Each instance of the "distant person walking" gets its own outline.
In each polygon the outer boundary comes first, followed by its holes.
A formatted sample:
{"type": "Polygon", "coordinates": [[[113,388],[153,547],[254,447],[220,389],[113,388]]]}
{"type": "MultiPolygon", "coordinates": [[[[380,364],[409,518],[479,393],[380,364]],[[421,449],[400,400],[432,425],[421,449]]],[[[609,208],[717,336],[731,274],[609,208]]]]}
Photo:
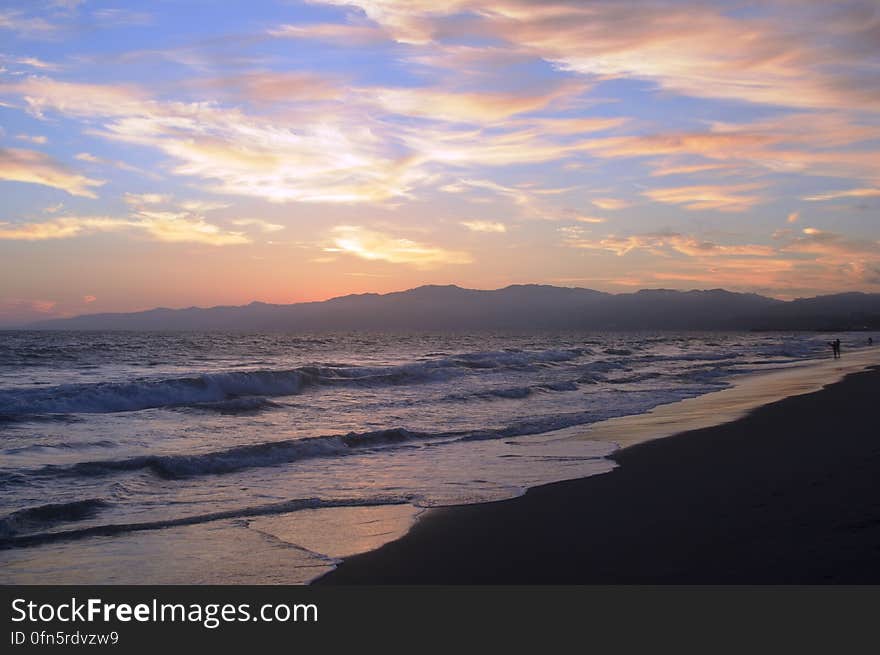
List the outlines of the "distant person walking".
{"type": "Polygon", "coordinates": [[[873,339],[874,338],[870,337],[868,339],[868,345],[871,346],[873,345],[873,339]]]}

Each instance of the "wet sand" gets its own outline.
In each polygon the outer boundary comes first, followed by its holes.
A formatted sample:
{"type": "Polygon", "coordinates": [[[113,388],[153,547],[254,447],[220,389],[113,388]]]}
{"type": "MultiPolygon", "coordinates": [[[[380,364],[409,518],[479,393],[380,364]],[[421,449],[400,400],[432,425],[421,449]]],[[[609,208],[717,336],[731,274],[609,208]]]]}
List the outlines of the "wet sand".
{"type": "MultiPolygon", "coordinates": [[[[612,456],[620,466],[607,474],[534,488],[519,498],[500,502],[430,510],[405,536],[374,551],[349,558],[317,584],[495,583],[696,584],[880,583],[880,433],[877,402],[880,395],[880,368],[874,367],[817,391],[788,397],[753,410],[736,420],[630,446],[612,456]]],[[[708,412],[689,428],[732,418],[708,412]]],[[[611,428],[610,434],[632,433],[625,425],[611,428]]],[[[668,425],[668,417],[661,416],[658,424],[668,425]]]]}

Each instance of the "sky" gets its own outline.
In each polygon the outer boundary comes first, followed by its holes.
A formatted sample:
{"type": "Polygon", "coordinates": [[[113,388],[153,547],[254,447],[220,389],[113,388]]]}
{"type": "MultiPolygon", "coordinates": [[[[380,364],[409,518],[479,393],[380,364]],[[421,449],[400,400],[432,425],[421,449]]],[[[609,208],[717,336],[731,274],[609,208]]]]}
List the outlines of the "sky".
{"type": "Polygon", "coordinates": [[[880,0],[831,3],[807,0],[732,1],[404,0],[157,0],[149,3],[90,0],[0,1],[0,325],[93,312],[265,302],[286,303],[440,283],[487,289],[532,282],[627,293],[642,288],[724,288],[786,298],[850,291],[880,292],[880,0]]]}

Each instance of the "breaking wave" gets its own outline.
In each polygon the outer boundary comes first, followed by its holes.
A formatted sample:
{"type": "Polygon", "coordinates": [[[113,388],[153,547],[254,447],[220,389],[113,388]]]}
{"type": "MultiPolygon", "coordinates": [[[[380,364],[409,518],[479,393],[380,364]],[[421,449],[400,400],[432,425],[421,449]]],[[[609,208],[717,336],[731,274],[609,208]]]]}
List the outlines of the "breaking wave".
{"type": "Polygon", "coordinates": [[[300,394],[306,389],[322,385],[368,385],[372,386],[414,384],[446,379],[478,370],[506,370],[551,365],[572,360],[586,353],[584,349],[529,351],[501,351],[470,353],[402,365],[369,367],[357,366],[309,366],[285,370],[262,370],[206,373],[190,377],[155,379],[140,379],[134,381],[72,384],[38,388],[17,388],[0,391],[0,416],[10,420],[15,418],[83,413],[108,413],[170,407],[198,407],[223,411],[249,411],[272,406],[265,398],[300,394]],[[241,400],[255,397],[259,400],[241,400]]]}
{"type": "Polygon", "coordinates": [[[110,504],[102,499],[96,498],[65,503],[49,504],[16,511],[0,519],[0,539],[11,537],[21,532],[47,529],[62,523],[85,520],[94,516],[110,504]]]}
{"type": "Polygon", "coordinates": [[[535,434],[589,423],[607,416],[593,412],[574,412],[557,416],[538,418],[519,422],[506,427],[476,430],[439,432],[421,432],[399,428],[268,442],[191,455],[146,455],[114,460],[86,461],[68,465],[48,465],[36,470],[11,472],[0,474],[0,487],[26,483],[35,478],[60,477],[96,477],[136,471],[147,471],[163,479],[180,479],[206,475],[219,475],[247,469],[280,465],[318,457],[336,457],[350,455],[372,448],[380,448],[418,442],[455,440],[464,441],[510,438],[535,434]]]}

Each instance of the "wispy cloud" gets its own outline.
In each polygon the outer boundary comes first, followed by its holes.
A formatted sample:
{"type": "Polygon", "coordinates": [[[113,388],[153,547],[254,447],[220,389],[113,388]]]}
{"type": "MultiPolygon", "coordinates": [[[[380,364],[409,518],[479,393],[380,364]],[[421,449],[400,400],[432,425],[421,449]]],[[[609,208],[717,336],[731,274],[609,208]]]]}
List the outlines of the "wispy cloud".
{"type": "Polygon", "coordinates": [[[0,10],[0,30],[8,30],[20,36],[26,37],[41,36],[45,36],[55,32],[57,28],[56,25],[39,16],[28,16],[24,12],[16,10],[0,10]]]}
{"type": "Polygon", "coordinates": [[[85,176],[74,172],[48,155],[35,151],[20,149],[6,149],[0,148],[0,180],[4,180],[37,184],[61,189],[72,195],[93,198],[98,197],[92,189],[103,185],[104,181],[89,178],[85,176]]]}
{"type": "Polygon", "coordinates": [[[426,175],[418,169],[419,160],[397,154],[387,141],[378,137],[368,123],[352,127],[357,122],[347,120],[344,108],[337,114],[318,115],[298,126],[280,125],[261,117],[249,115],[238,109],[225,109],[213,104],[152,101],[140,90],[127,86],[83,85],[36,78],[0,89],[22,94],[34,114],[40,116],[51,110],[70,116],[92,119],[101,117],[105,124],[97,133],[109,139],[157,148],[178,162],[173,171],[179,175],[198,176],[207,181],[206,188],[215,192],[259,197],[271,201],[294,201],[340,203],[380,201],[406,194],[410,185],[426,175]]]}
{"type": "Polygon", "coordinates": [[[37,57],[30,56],[20,57],[6,56],[0,55],[0,60],[14,65],[23,66],[45,72],[61,70],[62,66],[56,63],[43,60],[37,57]]]}
{"type": "Polygon", "coordinates": [[[476,232],[495,233],[503,233],[507,231],[507,228],[505,224],[498,222],[479,220],[473,220],[471,221],[461,221],[460,224],[468,229],[468,230],[476,232]]]}
{"type": "Polygon", "coordinates": [[[720,256],[767,256],[775,254],[773,247],[753,244],[739,245],[724,245],[692,236],[674,232],[662,232],[623,236],[612,235],[598,239],[584,238],[580,231],[569,231],[564,243],[570,247],[609,251],[619,256],[625,255],[636,250],[643,250],[656,254],[664,254],[672,252],[693,257],[720,256]]]}
{"type": "Polygon", "coordinates": [[[368,96],[385,110],[397,114],[457,122],[483,123],[502,120],[517,115],[541,110],[560,98],[569,97],[583,92],[586,86],[582,84],[564,83],[544,92],[532,93],[474,92],[427,88],[384,88],[367,90],[368,96]]]}
{"type": "Polygon", "coordinates": [[[632,202],[618,198],[605,197],[603,198],[596,198],[591,200],[592,204],[601,209],[608,210],[619,210],[631,206],[632,202]]]}
{"type": "Polygon", "coordinates": [[[839,191],[829,192],[803,197],[803,199],[809,201],[825,201],[843,198],[857,198],[880,197],[880,188],[858,188],[839,191]]]}
{"type": "Polygon", "coordinates": [[[812,3],[796,13],[778,10],[786,6],[785,1],[769,2],[735,18],[723,3],[667,3],[649,2],[623,3],[607,0],[586,3],[562,0],[546,2],[509,0],[457,0],[439,5],[425,0],[413,0],[403,3],[392,0],[324,0],[328,4],[355,5],[401,43],[424,44],[442,40],[449,16],[457,16],[459,28],[530,52],[567,70],[590,76],[634,78],[651,81],[669,91],[695,96],[784,106],[851,108],[876,106],[880,91],[870,66],[859,65],[860,56],[871,51],[875,21],[859,2],[840,6],[812,3]],[[813,29],[820,21],[823,30],[813,29]]]}
{"type": "Polygon", "coordinates": [[[76,153],[74,159],[99,166],[109,166],[117,168],[125,171],[146,174],[150,177],[154,178],[159,177],[153,172],[148,173],[137,167],[120,160],[114,160],[103,158],[87,152],[76,153]]]}
{"type": "Polygon", "coordinates": [[[471,256],[465,252],[449,250],[395,236],[360,226],[342,225],[334,228],[331,232],[332,245],[325,248],[326,252],[350,254],[366,260],[383,261],[398,264],[409,264],[424,268],[445,264],[466,264],[472,261],[471,256]]]}
{"type": "Polygon", "coordinates": [[[48,138],[43,135],[39,135],[17,134],[15,137],[17,140],[24,141],[40,145],[44,145],[48,142],[48,138]]]}
{"type": "Polygon", "coordinates": [[[243,227],[254,227],[260,230],[260,231],[268,233],[281,231],[285,229],[284,225],[273,223],[262,219],[252,218],[245,218],[243,219],[235,219],[231,221],[232,224],[243,227]]]}
{"type": "Polygon", "coordinates": [[[726,212],[741,212],[749,209],[763,200],[760,196],[749,193],[761,187],[760,185],[750,184],[719,186],[706,185],[655,189],[644,191],[643,195],[657,202],[681,205],[690,210],[716,210],[726,212]]]}
{"type": "Polygon", "coordinates": [[[848,238],[837,233],[807,227],[797,232],[786,230],[777,234],[778,243],[770,245],[747,243],[725,244],[691,235],[672,231],[595,238],[577,228],[567,228],[562,231],[564,245],[574,248],[608,252],[621,257],[636,252],[655,256],[640,267],[634,264],[627,284],[642,286],[663,282],[710,283],[736,289],[759,289],[783,295],[807,289],[827,291],[880,284],[880,241],[848,238]]]}
{"type": "Polygon", "coordinates": [[[97,232],[141,231],[155,240],[173,243],[197,243],[216,246],[247,244],[251,240],[239,232],[226,231],[216,225],[207,222],[201,217],[169,212],[143,212],[124,218],[101,216],[66,216],[42,222],[18,223],[0,222],[0,240],[37,241],[70,238],[97,232]]]}
{"type": "Polygon", "coordinates": [[[389,40],[390,36],[383,30],[377,26],[353,24],[314,23],[310,24],[283,24],[266,31],[270,36],[278,38],[312,39],[312,40],[327,41],[342,45],[367,45],[374,44],[389,40]]]}
{"type": "Polygon", "coordinates": [[[126,192],[123,197],[123,199],[126,204],[137,207],[145,205],[150,205],[167,203],[170,199],[170,196],[164,194],[152,193],[147,193],[139,194],[126,192]]]}

